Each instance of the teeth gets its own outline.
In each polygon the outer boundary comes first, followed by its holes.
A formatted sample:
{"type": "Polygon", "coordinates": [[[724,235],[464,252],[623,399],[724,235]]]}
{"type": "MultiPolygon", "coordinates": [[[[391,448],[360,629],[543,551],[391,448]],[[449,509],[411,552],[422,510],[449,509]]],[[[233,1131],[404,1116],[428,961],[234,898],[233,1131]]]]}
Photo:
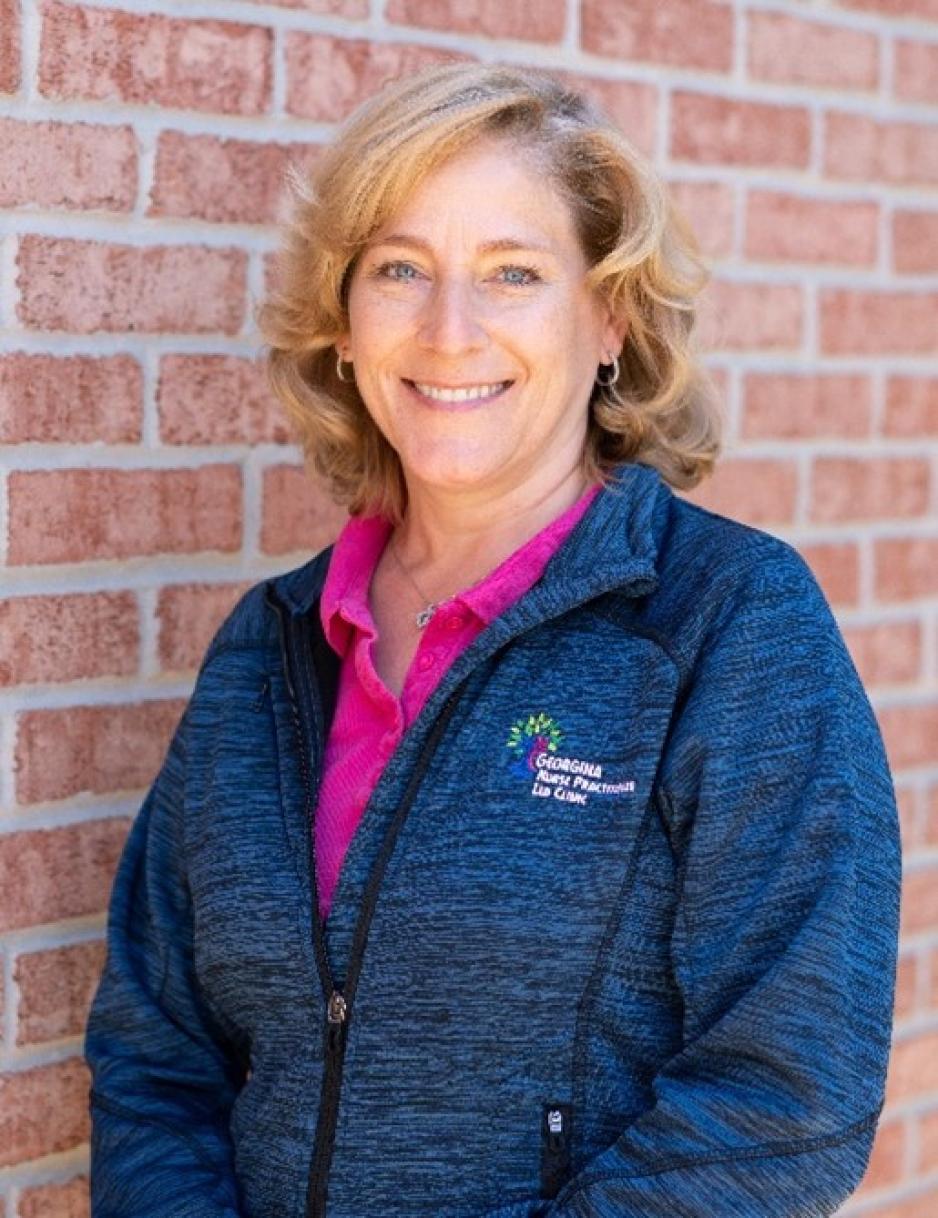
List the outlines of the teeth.
{"type": "Polygon", "coordinates": [[[456,389],[444,389],[414,382],[415,386],[419,392],[426,396],[439,401],[454,402],[468,401],[490,396],[502,389],[511,382],[503,382],[456,389]]]}

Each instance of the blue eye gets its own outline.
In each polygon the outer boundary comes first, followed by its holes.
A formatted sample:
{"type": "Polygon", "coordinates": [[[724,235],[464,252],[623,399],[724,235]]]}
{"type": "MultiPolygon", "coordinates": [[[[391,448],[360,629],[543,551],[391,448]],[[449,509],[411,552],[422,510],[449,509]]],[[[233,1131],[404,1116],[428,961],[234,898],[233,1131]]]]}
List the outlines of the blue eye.
{"type": "Polygon", "coordinates": [[[517,273],[525,278],[522,280],[506,280],[513,286],[526,286],[531,283],[538,281],[540,277],[534,268],[517,265],[508,265],[500,268],[500,271],[512,274],[517,273]]]}
{"type": "Polygon", "coordinates": [[[382,264],[376,269],[376,274],[398,282],[409,282],[413,279],[413,275],[400,274],[392,273],[399,270],[404,271],[416,272],[412,264],[402,261],[390,261],[382,264]]]}

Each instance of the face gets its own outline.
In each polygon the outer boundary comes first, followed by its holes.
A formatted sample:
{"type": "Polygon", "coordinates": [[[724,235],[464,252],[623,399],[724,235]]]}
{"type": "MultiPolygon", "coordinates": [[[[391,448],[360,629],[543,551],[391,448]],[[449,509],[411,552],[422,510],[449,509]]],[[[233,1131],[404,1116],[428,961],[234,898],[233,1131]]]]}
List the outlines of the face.
{"type": "Polygon", "coordinates": [[[457,155],[422,182],[399,212],[376,232],[356,264],[349,286],[349,330],[335,346],[352,363],[359,391],[373,420],[401,460],[408,485],[499,493],[524,485],[549,488],[578,465],[586,436],[589,398],[598,367],[620,351],[625,331],[585,283],[587,268],[569,207],[532,163],[504,142],[487,141],[457,155]]]}

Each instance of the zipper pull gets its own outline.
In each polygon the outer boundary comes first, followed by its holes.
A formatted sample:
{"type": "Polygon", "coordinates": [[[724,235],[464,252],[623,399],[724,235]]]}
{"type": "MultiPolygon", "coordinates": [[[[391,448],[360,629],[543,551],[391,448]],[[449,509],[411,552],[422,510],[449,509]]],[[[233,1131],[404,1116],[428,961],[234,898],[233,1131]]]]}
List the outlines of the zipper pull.
{"type": "Polygon", "coordinates": [[[333,990],[329,998],[327,1006],[328,1043],[331,1051],[337,1051],[340,1046],[347,1013],[347,1007],[345,999],[339,990],[333,990]]]}
{"type": "Polygon", "coordinates": [[[563,1112],[558,1109],[550,1109],[547,1114],[548,1147],[554,1153],[562,1148],[564,1140],[564,1125],[563,1112]]]}

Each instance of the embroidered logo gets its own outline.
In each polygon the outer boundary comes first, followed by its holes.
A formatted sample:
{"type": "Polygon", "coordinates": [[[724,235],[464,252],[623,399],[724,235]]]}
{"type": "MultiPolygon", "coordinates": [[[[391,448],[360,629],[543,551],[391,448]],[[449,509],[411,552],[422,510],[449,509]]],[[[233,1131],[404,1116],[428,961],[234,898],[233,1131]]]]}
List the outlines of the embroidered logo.
{"type": "Polygon", "coordinates": [[[512,773],[531,782],[530,794],[535,797],[555,799],[585,807],[591,795],[616,795],[635,792],[635,780],[611,782],[604,780],[602,764],[559,752],[565,736],[556,720],[542,712],[517,721],[511,727],[505,745],[514,758],[511,768],[512,773]]]}

